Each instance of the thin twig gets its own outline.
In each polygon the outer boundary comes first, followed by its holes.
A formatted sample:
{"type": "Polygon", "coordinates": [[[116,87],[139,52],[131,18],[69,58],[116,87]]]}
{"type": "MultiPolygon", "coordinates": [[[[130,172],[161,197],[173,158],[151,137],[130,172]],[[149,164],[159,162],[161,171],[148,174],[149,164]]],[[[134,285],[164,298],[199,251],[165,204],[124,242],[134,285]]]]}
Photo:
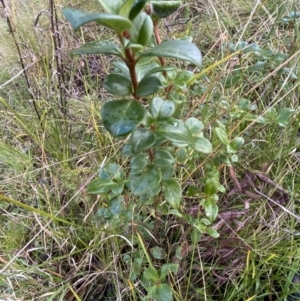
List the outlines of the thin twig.
{"type": "MultiPolygon", "coordinates": [[[[5,4],[4,0],[1,0],[2,5],[5,13],[7,24],[9,28],[9,32],[11,33],[13,40],[17,50],[18,56],[21,66],[23,70],[22,73],[24,73],[24,77],[29,91],[31,90],[31,86],[28,78],[26,70],[28,67],[29,66],[25,67],[25,66],[24,62],[23,62],[21,50],[17,41],[12,24],[12,23],[9,16],[8,10],[5,4]]],[[[32,104],[33,102],[34,109],[36,113],[39,120],[40,122],[41,120],[41,118],[35,101],[33,98],[32,104]]]]}

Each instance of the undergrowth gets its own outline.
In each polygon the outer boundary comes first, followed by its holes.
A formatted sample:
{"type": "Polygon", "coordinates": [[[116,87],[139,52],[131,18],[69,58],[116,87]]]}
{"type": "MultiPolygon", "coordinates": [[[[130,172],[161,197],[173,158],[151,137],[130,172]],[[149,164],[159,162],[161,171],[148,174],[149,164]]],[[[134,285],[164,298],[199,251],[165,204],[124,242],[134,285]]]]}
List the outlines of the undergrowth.
{"type": "MultiPolygon", "coordinates": [[[[132,217],[143,216],[139,224],[120,224],[115,230],[104,223],[98,211],[107,205],[103,198],[86,193],[88,184],[96,178],[98,170],[110,162],[127,167],[128,161],[118,155],[126,142],[112,138],[102,125],[100,111],[106,100],[114,98],[103,87],[103,78],[112,71],[113,57],[97,55],[70,57],[69,51],[97,38],[116,41],[111,31],[91,24],[74,33],[60,12],[66,6],[97,12],[101,8],[98,2],[36,0],[30,1],[2,1],[0,16],[0,109],[1,113],[0,170],[0,300],[142,300],[146,293],[139,276],[148,264],[146,253],[150,255],[157,269],[166,263],[178,263],[178,272],[166,276],[166,282],[171,286],[174,300],[297,300],[300,291],[299,270],[300,255],[299,251],[300,145],[299,131],[300,55],[299,39],[300,7],[296,1],[204,1],[184,1],[180,8],[160,25],[161,39],[174,40],[190,34],[203,56],[201,68],[171,60],[176,66],[201,75],[186,89],[182,89],[182,116],[200,118],[204,125],[206,135],[215,148],[209,156],[222,159],[225,149],[216,139],[213,129],[217,121],[222,122],[230,139],[240,135],[246,141],[238,153],[238,162],[219,164],[220,183],[226,188],[218,200],[219,212],[213,227],[219,234],[218,239],[205,235],[194,237],[185,221],[170,217],[161,219],[160,231],[153,231],[151,227],[157,217],[149,204],[131,209],[132,217]],[[237,48],[255,47],[243,56],[231,55],[237,48]],[[138,242],[133,234],[137,226],[143,238],[138,242]]],[[[176,177],[183,189],[182,206],[190,216],[196,217],[199,213],[199,190],[203,185],[203,160],[196,156],[187,163],[182,163],[176,177]]]]}

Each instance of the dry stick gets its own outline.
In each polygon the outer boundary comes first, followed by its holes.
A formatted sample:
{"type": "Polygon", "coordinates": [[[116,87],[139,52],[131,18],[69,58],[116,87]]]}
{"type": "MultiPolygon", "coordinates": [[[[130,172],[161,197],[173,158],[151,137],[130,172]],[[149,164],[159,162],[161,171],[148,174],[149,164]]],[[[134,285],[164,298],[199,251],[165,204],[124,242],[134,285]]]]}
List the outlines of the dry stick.
{"type": "Polygon", "coordinates": [[[266,195],[257,190],[258,189],[253,188],[255,192],[259,195],[263,197],[272,203],[276,205],[282,209],[282,210],[291,215],[297,220],[300,221],[300,217],[289,210],[266,195]]]}
{"type": "Polygon", "coordinates": [[[58,48],[57,44],[60,44],[60,42],[57,42],[57,34],[58,32],[56,27],[55,29],[55,24],[57,27],[56,11],[53,0],[50,0],[50,16],[51,30],[53,41],[54,50],[54,54],[56,65],[58,76],[57,76],[59,88],[60,101],[61,107],[61,111],[65,116],[66,112],[66,104],[65,100],[63,96],[62,85],[62,77],[63,71],[61,67],[61,58],[59,53],[60,49],[58,48]]]}
{"type": "MultiPolygon", "coordinates": [[[[24,73],[24,77],[27,85],[28,90],[30,91],[31,87],[29,81],[26,70],[22,57],[21,51],[18,43],[15,36],[13,27],[12,26],[9,16],[8,11],[5,5],[4,0],[1,0],[2,5],[5,13],[7,24],[9,28],[9,32],[11,33],[12,37],[18,53],[20,63],[24,73]]],[[[40,122],[41,120],[41,118],[39,113],[37,107],[35,100],[33,98],[33,103],[34,109],[36,113],[39,120],[40,122]]]]}

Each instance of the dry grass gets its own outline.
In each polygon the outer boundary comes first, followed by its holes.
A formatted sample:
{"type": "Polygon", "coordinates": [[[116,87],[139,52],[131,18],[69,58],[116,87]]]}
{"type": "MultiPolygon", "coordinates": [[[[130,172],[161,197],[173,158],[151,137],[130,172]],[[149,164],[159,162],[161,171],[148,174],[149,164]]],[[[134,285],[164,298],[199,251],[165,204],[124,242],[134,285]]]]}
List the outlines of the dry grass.
{"type": "MultiPolygon", "coordinates": [[[[109,71],[111,58],[97,57],[72,59],[67,55],[70,49],[98,36],[112,38],[108,31],[89,26],[75,34],[61,17],[60,10],[64,4],[96,11],[98,2],[56,1],[59,34],[55,38],[63,45],[60,54],[65,78],[62,91],[59,87],[61,76],[57,71],[48,0],[20,1],[5,1],[16,40],[19,45],[29,84],[25,81],[13,35],[9,33],[3,9],[0,18],[0,110],[1,114],[0,173],[0,300],[138,300],[143,293],[139,281],[130,282],[128,276],[140,269],[134,260],[141,251],[137,243],[132,250],[128,240],[130,228],[121,233],[108,228],[97,219],[97,211],[104,203],[103,199],[89,195],[84,190],[101,165],[111,160],[117,161],[122,142],[112,140],[102,127],[99,114],[101,101],[108,97],[102,86],[102,79],[109,71]],[[67,113],[61,111],[61,95],[67,102],[67,113]],[[131,256],[127,266],[123,260],[125,255],[131,256]],[[35,113],[33,99],[40,114],[35,113]],[[9,84],[3,85],[15,76],[9,84]]],[[[204,236],[197,245],[187,238],[186,258],[180,263],[180,273],[172,282],[175,300],[285,300],[291,291],[292,279],[298,269],[300,260],[298,232],[299,194],[299,139],[297,133],[300,121],[299,113],[299,55],[288,64],[298,76],[294,82],[285,81],[279,76],[258,72],[238,82],[230,87],[226,87],[226,80],[232,76],[233,66],[231,60],[208,71],[191,93],[193,109],[190,113],[201,116],[209,133],[210,126],[218,118],[230,118],[232,134],[243,134],[246,140],[236,171],[236,178],[230,177],[228,169],[221,170],[223,182],[227,192],[220,199],[220,215],[216,225],[221,235],[217,241],[204,236]],[[254,122],[245,123],[246,116],[234,118],[231,114],[238,114],[237,103],[247,96],[257,107],[255,113],[264,116],[269,108],[291,107],[297,111],[286,128],[274,125],[258,126],[254,122]],[[260,83],[259,87],[248,95],[250,89],[260,83]],[[237,181],[244,188],[237,193],[237,181]],[[284,206],[284,210],[270,199],[284,206]]],[[[282,18],[293,10],[300,11],[293,1],[227,1],[185,1],[182,9],[162,27],[162,34],[166,39],[189,33],[204,54],[203,69],[227,56],[226,42],[237,43],[241,41],[256,43],[262,48],[289,54],[299,51],[299,39],[294,39],[296,32],[292,24],[282,25],[282,18]]],[[[186,233],[183,225],[167,219],[162,245],[168,245],[167,252],[173,255],[186,233]]],[[[200,177],[202,162],[180,175],[184,185],[200,177]]],[[[243,57],[243,66],[248,67],[255,61],[252,55],[243,57]]],[[[192,213],[194,202],[187,198],[186,202],[192,213]]]]}

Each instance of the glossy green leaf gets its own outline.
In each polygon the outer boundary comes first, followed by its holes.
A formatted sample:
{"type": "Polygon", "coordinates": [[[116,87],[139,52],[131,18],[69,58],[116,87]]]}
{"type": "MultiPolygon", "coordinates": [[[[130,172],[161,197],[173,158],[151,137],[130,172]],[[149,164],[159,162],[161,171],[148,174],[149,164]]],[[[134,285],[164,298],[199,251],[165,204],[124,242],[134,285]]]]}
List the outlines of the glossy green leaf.
{"type": "Polygon", "coordinates": [[[131,175],[129,177],[129,187],[133,195],[135,195],[139,196],[147,194],[149,192],[154,188],[160,183],[162,177],[161,172],[158,168],[154,166],[151,166],[146,170],[142,172],[144,173],[131,175]]]}
{"type": "Polygon", "coordinates": [[[122,74],[127,76],[127,77],[130,81],[130,75],[129,70],[126,64],[124,63],[126,62],[120,61],[114,61],[116,62],[112,62],[112,65],[118,69],[117,71],[121,71],[122,74]]]}
{"type": "Polygon", "coordinates": [[[123,0],[98,0],[101,5],[106,12],[112,14],[118,14],[121,6],[122,6],[123,2],[123,0]]]}
{"type": "Polygon", "coordinates": [[[216,218],[218,214],[218,207],[216,203],[212,199],[208,198],[203,202],[204,210],[206,215],[209,219],[210,221],[214,221],[216,218]]]}
{"type": "Polygon", "coordinates": [[[207,179],[204,187],[204,191],[207,196],[211,196],[217,193],[218,189],[219,182],[214,178],[211,178],[207,179]]]}
{"type": "Polygon", "coordinates": [[[146,76],[148,77],[144,77],[139,83],[137,88],[136,95],[141,97],[150,95],[155,93],[159,91],[162,87],[162,86],[161,82],[159,78],[155,76],[146,76]]]}
{"type": "Polygon", "coordinates": [[[128,143],[124,145],[121,151],[121,155],[125,157],[129,157],[128,156],[130,157],[134,155],[132,151],[132,148],[130,144],[128,143]]]}
{"type": "Polygon", "coordinates": [[[166,180],[162,183],[164,187],[164,196],[167,202],[174,208],[178,208],[180,205],[180,203],[182,195],[182,190],[180,185],[176,180],[170,179],[171,180],[166,180]]]}
{"type": "Polygon", "coordinates": [[[200,68],[202,61],[202,56],[200,51],[195,44],[188,42],[180,40],[169,40],[162,43],[141,53],[141,57],[152,56],[157,57],[167,57],[174,58],[190,62],[200,68]]]}
{"type": "Polygon", "coordinates": [[[215,127],[215,132],[220,141],[226,146],[229,144],[229,140],[226,132],[225,129],[224,129],[220,127],[215,127]]]}
{"type": "Polygon", "coordinates": [[[244,139],[241,137],[235,137],[230,143],[227,147],[227,152],[230,153],[235,153],[241,148],[244,143],[244,139]]]}
{"type": "Polygon", "coordinates": [[[91,22],[95,22],[99,24],[109,28],[120,34],[121,33],[131,28],[132,24],[130,20],[121,16],[112,14],[100,13],[92,13],[72,8],[64,8],[62,11],[63,14],[70,23],[74,30],[76,30],[80,27],[86,24],[91,22]]]}
{"type": "Polygon", "coordinates": [[[148,154],[139,154],[131,158],[130,165],[131,169],[136,170],[142,172],[142,171],[148,164],[148,154]]]}
{"type": "Polygon", "coordinates": [[[186,88],[188,80],[194,77],[194,73],[190,71],[184,70],[184,71],[179,71],[176,77],[173,82],[173,84],[182,89],[186,88]]]}
{"type": "Polygon", "coordinates": [[[152,10],[152,14],[159,19],[168,17],[169,16],[178,10],[182,2],[180,1],[152,1],[150,2],[152,10]]]}
{"type": "Polygon", "coordinates": [[[146,76],[151,75],[157,73],[166,72],[175,70],[175,67],[167,66],[159,66],[161,67],[157,67],[150,70],[145,74],[146,76]]]}
{"type": "Polygon", "coordinates": [[[136,43],[144,46],[148,44],[152,36],[153,32],[153,22],[150,16],[144,12],[142,12],[134,19],[132,23],[132,27],[130,31],[130,40],[132,43],[136,43]]]}
{"type": "Polygon", "coordinates": [[[182,147],[190,145],[190,146],[194,146],[194,138],[193,138],[191,133],[187,126],[180,120],[174,119],[174,121],[170,124],[161,124],[156,128],[155,133],[164,138],[170,141],[177,146],[181,146],[182,147]]]}
{"type": "Polygon", "coordinates": [[[121,183],[115,183],[115,184],[111,189],[111,193],[109,195],[110,198],[115,197],[121,195],[124,189],[124,182],[119,182],[121,183]]]}
{"type": "Polygon", "coordinates": [[[159,150],[155,153],[154,158],[154,164],[159,167],[165,167],[172,166],[175,162],[174,158],[173,157],[168,151],[164,150],[159,150]]]}
{"type": "Polygon", "coordinates": [[[162,119],[171,117],[173,114],[175,110],[175,106],[173,102],[164,100],[163,99],[159,97],[156,97],[152,99],[149,110],[153,117],[158,120],[162,120],[162,119]]]}
{"type": "Polygon", "coordinates": [[[129,17],[129,14],[135,1],[136,0],[125,0],[122,5],[119,11],[119,15],[124,17],[127,18],[129,17]]]}
{"type": "Polygon", "coordinates": [[[162,175],[162,180],[168,180],[172,178],[174,174],[174,168],[175,170],[174,166],[169,166],[167,167],[160,167],[160,168],[162,175]]]}
{"type": "Polygon", "coordinates": [[[110,54],[118,56],[122,58],[123,56],[121,51],[115,43],[108,41],[95,41],[93,42],[87,43],[78,48],[75,49],[71,51],[71,55],[94,54],[110,54]]]}
{"type": "Polygon", "coordinates": [[[136,71],[137,81],[140,82],[148,73],[150,71],[160,66],[156,63],[152,63],[142,64],[138,63],[136,66],[136,71]]]}
{"type": "Polygon", "coordinates": [[[159,184],[158,183],[155,187],[154,185],[150,191],[148,191],[147,196],[149,198],[153,197],[159,194],[161,190],[161,185],[159,184]]]}
{"type": "Polygon", "coordinates": [[[204,126],[202,122],[196,118],[194,117],[189,117],[185,122],[186,125],[190,130],[193,136],[197,134],[202,130],[204,126]]]}
{"type": "Polygon", "coordinates": [[[151,130],[144,128],[138,128],[132,133],[131,138],[132,152],[135,153],[139,153],[144,151],[148,149],[155,144],[155,136],[151,130]]]}
{"type": "Polygon", "coordinates": [[[103,83],[104,86],[107,91],[115,95],[123,96],[128,95],[132,93],[132,84],[130,80],[125,76],[121,74],[115,73],[111,73],[106,76],[103,83]]]}
{"type": "Polygon", "coordinates": [[[166,253],[164,249],[160,247],[156,246],[152,248],[151,247],[150,251],[152,255],[155,259],[159,259],[160,260],[165,258],[166,257],[166,253]]]}
{"type": "Polygon", "coordinates": [[[137,16],[143,9],[145,5],[149,0],[136,0],[130,11],[129,16],[129,18],[130,20],[134,20],[137,16]]]}
{"type": "Polygon", "coordinates": [[[115,184],[116,183],[108,179],[97,179],[91,182],[90,182],[87,188],[87,192],[93,194],[104,194],[110,191],[111,189],[115,184]]]}
{"type": "Polygon", "coordinates": [[[209,140],[203,137],[195,137],[194,140],[194,145],[193,147],[195,151],[207,154],[211,153],[213,149],[212,145],[209,140]]]}
{"type": "Polygon", "coordinates": [[[122,207],[123,197],[119,196],[120,197],[114,197],[114,198],[110,200],[109,208],[111,213],[115,216],[120,214],[122,207]]]}
{"type": "Polygon", "coordinates": [[[176,155],[177,161],[183,163],[188,157],[187,152],[185,148],[180,148],[177,153],[176,155]]]}
{"type": "Polygon", "coordinates": [[[214,238],[218,238],[219,237],[219,233],[213,228],[211,227],[207,227],[207,229],[205,231],[206,233],[210,235],[210,236],[214,238]]]}
{"type": "Polygon", "coordinates": [[[146,113],[144,106],[135,100],[126,99],[122,100],[116,100],[105,103],[102,107],[101,111],[101,115],[103,123],[105,127],[112,136],[116,137],[120,137],[125,136],[129,134],[140,124],[144,117],[146,113]]]}
{"type": "Polygon", "coordinates": [[[101,179],[109,179],[119,181],[124,179],[125,175],[123,170],[120,165],[113,163],[108,163],[108,164],[101,168],[98,173],[98,177],[101,179]]]}

